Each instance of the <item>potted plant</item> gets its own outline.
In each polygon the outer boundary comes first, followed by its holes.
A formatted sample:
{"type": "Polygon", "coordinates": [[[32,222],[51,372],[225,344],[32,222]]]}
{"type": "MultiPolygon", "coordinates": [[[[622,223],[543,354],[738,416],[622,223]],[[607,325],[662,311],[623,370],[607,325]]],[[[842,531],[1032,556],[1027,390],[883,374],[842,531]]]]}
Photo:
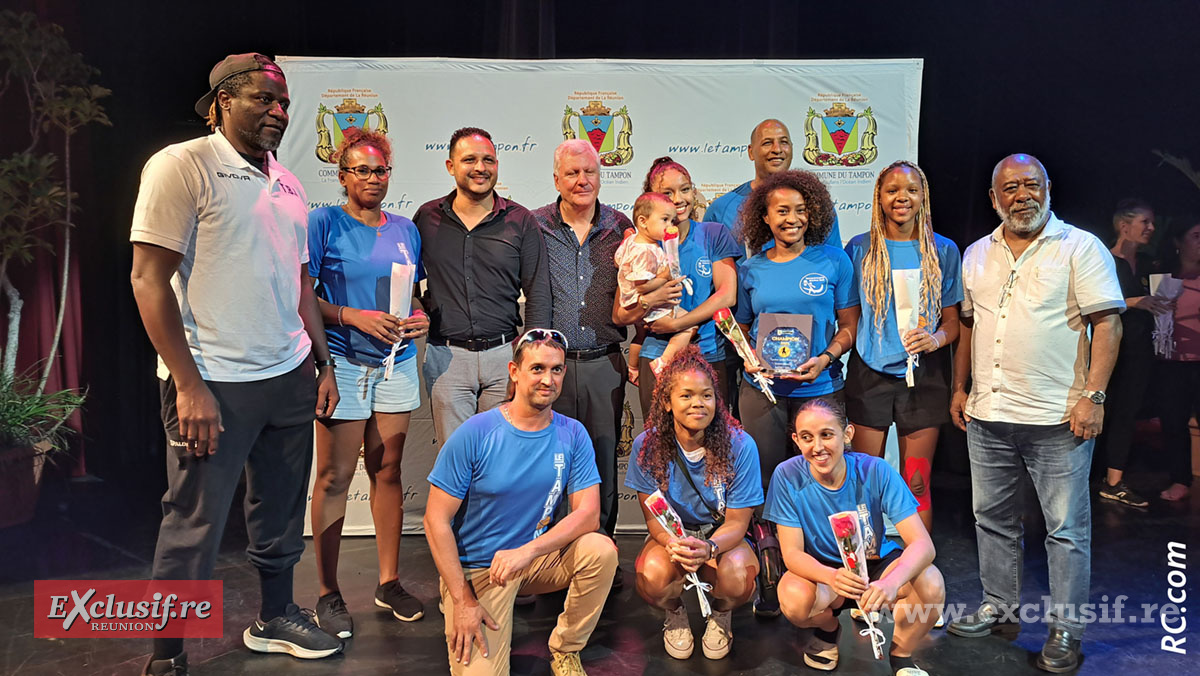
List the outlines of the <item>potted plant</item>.
{"type": "Polygon", "coordinates": [[[60,26],[40,23],[34,14],[0,10],[0,104],[8,94],[23,98],[28,115],[26,148],[0,160],[0,303],[7,303],[7,330],[0,344],[0,528],[29,520],[33,515],[43,470],[52,453],[65,451],[65,422],[83,403],[84,395],[71,390],[45,391],[56,357],[67,302],[75,194],[71,190],[71,139],[81,128],[92,123],[111,125],[99,101],[111,92],[88,81],[99,73],[83,61],[82,56],[71,51],[60,26]],[[15,266],[31,263],[39,249],[52,253],[60,265],[54,339],[45,354],[37,355],[41,374],[23,375],[16,371],[23,300],[12,278],[15,266]],[[62,148],[62,165],[48,147],[62,148]]]}

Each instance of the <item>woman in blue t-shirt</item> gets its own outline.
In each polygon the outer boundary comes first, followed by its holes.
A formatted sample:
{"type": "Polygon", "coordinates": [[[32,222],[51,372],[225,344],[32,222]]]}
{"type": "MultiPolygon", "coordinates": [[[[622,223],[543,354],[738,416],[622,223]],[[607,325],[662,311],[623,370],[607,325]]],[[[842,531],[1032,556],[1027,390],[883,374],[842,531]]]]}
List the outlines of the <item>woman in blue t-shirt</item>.
{"type": "Polygon", "coordinates": [[[427,334],[429,321],[419,308],[404,318],[390,315],[393,264],[413,265],[413,282],[425,276],[420,263],[420,238],[413,221],[382,210],[390,176],[391,147],[385,135],[351,128],[336,153],[339,180],[348,199],[345,205],[315,209],[308,218],[309,275],[319,283],[318,294],[341,400],[331,418],[318,420],[315,430],[316,461],[312,510],[312,526],[320,593],[316,608],[317,624],[330,633],[345,638],[353,635],[353,623],[338,588],[337,565],[348,490],[356,470],[361,449],[370,484],[370,503],[374,522],[379,565],[379,583],[374,596],[376,606],[389,610],[400,621],[414,621],[424,616],[421,602],[407,593],[398,581],[398,551],[402,528],[404,488],[401,479],[401,462],[411,414],[420,404],[415,338],[427,334]],[[385,366],[397,343],[391,375],[385,366]]]}
{"type": "Polygon", "coordinates": [[[899,676],[928,676],[913,663],[912,652],[938,621],[945,594],[944,579],[932,562],[936,551],[928,533],[917,517],[917,503],[896,471],[879,458],[847,451],[855,430],[837,404],[826,400],[812,400],[800,406],[794,424],[793,440],[801,454],[784,462],[775,470],[764,507],[764,517],[777,525],[778,538],[787,570],[777,587],[781,611],[795,626],[813,628],[813,636],[803,650],[804,663],[816,669],[829,671],[837,667],[840,626],[837,614],[852,600],[864,611],[872,613],[886,607],[893,609],[895,626],[890,653],[891,668],[899,676]],[[848,569],[842,553],[849,550],[834,532],[829,516],[851,511],[863,544],[862,561],[855,564],[857,572],[848,569]],[[884,516],[894,522],[904,544],[903,548],[887,538],[884,528],[884,516]]]}
{"type": "Polygon", "coordinates": [[[961,260],[958,248],[951,240],[933,233],[928,182],[923,172],[911,162],[898,161],[883,169],[877,177],[870,232],[853,237],[845,249],[854,265],[856,285],[862,304],[855,349],[848,363],[845,389],[847,414],[857,431],[855,449],[882,458],[889,426],[895,424],[899,433],[900,469],[919,505],[920,517],[928,530],[933,525],[929,485],[931,464],[941,424],[949,421],[951,365],[949,348],[959,333],[958,304],[962,301],[961,260]],[[917,327],[898,329],[895,284],[904,284],[915,293],[909,304],[917,327]],[[919,355],[909,373],[909,355],[919,355]]]}
{"type": "Polygon", "coordinates": [[[728,654],[732,642],[731,611],[749,600],[754,593],[758,559],[744,540],[753,510],[763,502],[755,444],[730,415],[717,388],[714,370],[695,346],[688,346],[663,368],[646,414],[647,430],[635,439],[624,485],[637,491],[649,532],[636,563],[637,592],[648,603],[665,611],[664,644],[667,653],[677,659],[687,659],[693,651],[694,641],[682,597],[686,573],[695,572],[713,588],[709,594],[713,610],[702,639],[703,653],[710,659],[719,659],[728,654]],[[682,520],[689,535],[679,538],[667,533],[645,506],[645,499],[656,490],[660,490],[682,520]]]}
{"type": "MultiPolygon", "coordinates": [[[[648,409],[656,381],[649,362],[661,356],[671,335],[692,327],[698,327],[694,342],[711,365],[718,380],[718,388],[729,387],[732,371],[726,360],[724,340],[719,337],[711,316],[719,309],[729,307],[736,301],[737,281],[735,261],[743,252],[722,224],[694,221],[698,194],[686,169],[669,157],[660,157],[653,162],[644,183],[644,191],[665,194],[677,208],[673,223],[679,229],[679,251],[682,273],[690,282],[690,292],[677,281],[670,282],[655,292],[642,296],[643,303],[625,309],[614,303],[613,317],[616,323],[626,325],[641,319],[648,309],[663,301],[678,299],[680,307],[686,312],[677,317],[665,317],[651,323],[639,356],[639,397],[643,412],[648,409]]],[[[721,395],[728,397],[727,389],[721,395]]]]}
{"type": "MultiPolygon", "coordinates": [[[[777,402],[773,404],[750,378],[743,379],[739,395],[739,406],[742,423],[758,445],[763,486],[767,485],[776,466],[791,454],[790,424],[800,403],[819,397],[841,398],[842,382],[840,357],[852,347],[859,314],[859,304],[850,261],[840,248],[823,244],[832,224],[833,205],[828,191],[815,173],[788,170],[766,178],[755,188],[743,206],[740,236],[751,251],[761,251],[740,265],[736,320],[757,350],[760,316],[765,313],[808,315],[812,321],[806,358],[793,373],[775,375],[772,389],[777,402]],[[769,240],[775,245],[763,252],[762,248],[769,240]]],[[[747,373],[755,371],[747,364],[747,373]]],[[[797,349],[793,342],[787,349],[797,349]]]]}

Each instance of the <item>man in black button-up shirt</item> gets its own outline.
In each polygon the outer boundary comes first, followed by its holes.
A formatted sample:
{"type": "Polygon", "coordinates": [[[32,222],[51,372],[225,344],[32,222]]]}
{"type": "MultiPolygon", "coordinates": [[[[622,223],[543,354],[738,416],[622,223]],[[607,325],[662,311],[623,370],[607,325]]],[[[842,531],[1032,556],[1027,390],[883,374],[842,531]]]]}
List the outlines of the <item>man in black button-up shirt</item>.
{"type": "Polygon", "coordinates": [[[612,321],[612,310],[617,284],[614,256],[625,229],[633,226],[627,216],[599,203],[600,169],[598,153],[588,140],[576,139],[563,142],[555,151],[553,176],[559,199],[532,212],[543,232],[550,270],[551,312],[550,327],[561,331],[568,338],[567,369],[561,394],[554,404],[555,411],[581,421],[592,438],[601,479],[600,500],[600,525],[611,536],[617,521],[617,461],[615,452],[624,402],[626,363],[619,347],[627,332],[612,321]]]}
{"type": "Polygon", "coordinates": [[[519,298],[524,291],[526,327],[546,327],[550,324],[549,285],[545,248],[536,221],[527,209],[494,193],[498,175],[498,159],[490,135],[480,128],[462,128],[453,133],[446,168],[456,182],[455,192],[422,205],[413,217],[422,238],[422,261],[428,277],[425,305],[431,319],[424,370],[438,440],[444,441],[460,424],[475,413],[497,406],[506,396],[511,345],[521,326],[519,298]]]}

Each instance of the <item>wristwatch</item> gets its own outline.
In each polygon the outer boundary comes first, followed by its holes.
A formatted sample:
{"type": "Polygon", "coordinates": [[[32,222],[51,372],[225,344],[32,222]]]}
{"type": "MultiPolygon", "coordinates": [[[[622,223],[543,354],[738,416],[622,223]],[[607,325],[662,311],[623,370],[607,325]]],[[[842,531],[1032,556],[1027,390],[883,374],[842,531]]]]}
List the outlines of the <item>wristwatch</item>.
{"type": "Polygon", "coordinates": [[[326,359],[324,360],[315,360],[315,365],[317,369],[319,369],[327,366],[332,367],[337,367],[333,359],[326,359]]]}
{"type": "Polygon", "coordinates": [[[1106,393],[1103,391],[1083,390],[1082,396],[1088,399],[1097,405],[1103,405],[1106,400],[1106,393]]]}
{"type": "Polygon", "coordinates": [[[704,540],[709,548],[709,560],[715,559],[719,552],[719,546],[711,539],[704,540]]]}

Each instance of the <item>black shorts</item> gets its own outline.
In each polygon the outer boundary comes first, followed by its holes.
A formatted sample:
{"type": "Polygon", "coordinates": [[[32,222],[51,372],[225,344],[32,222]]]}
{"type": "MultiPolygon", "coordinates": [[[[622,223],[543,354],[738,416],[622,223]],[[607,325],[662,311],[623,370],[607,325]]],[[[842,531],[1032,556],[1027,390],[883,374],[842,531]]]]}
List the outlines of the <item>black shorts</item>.
{"type": "Polygon", "coordinates": [[[939,426],[949,421],[950,387],[951,370],[949,349],[940,349],[934,352],[921,355],[919,364],[914,370],[915,387],[908,388],[905,378],[877,372],[868,366],[855,351],[850,355],[844,387],[847,415],[851,423],[884,430],[894,423],[902,434],[909,431],[939,426]]]}

